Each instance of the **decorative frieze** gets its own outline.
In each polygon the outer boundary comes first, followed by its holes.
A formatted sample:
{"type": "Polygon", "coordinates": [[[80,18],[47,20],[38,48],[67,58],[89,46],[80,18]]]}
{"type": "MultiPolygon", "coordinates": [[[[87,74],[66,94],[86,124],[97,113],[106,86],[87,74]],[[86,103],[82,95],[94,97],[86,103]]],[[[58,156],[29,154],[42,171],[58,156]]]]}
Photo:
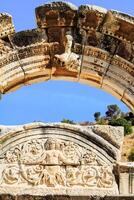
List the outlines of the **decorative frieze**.
{"type": "Polygon", "coordinates": [[[25,195],[25,189],[27,194],[31,194],[33,189],[37,188],[37,194],[43,195],[49,188],[49,194],[62,194],[61,189],[66,195],[69,191],[70,195],[78,190],[82,196],[93,194],[98,194],[102,196],[110,194],[118,194],[118,189],[113,170],[114,160],[110,162],[109,161],[112,152],[106,157],[108,145],[114,150],[120,148],[113,146],[106,140],[110,140],[110,135],[112,135],[112,127],[108,137],[101,136],[101,134],[97,135],[100,129],[94,126],[85,128],[75,126],[75,127],[63,124],[54,124],[50,125],[46,124],[33,124],[24,126],[24,131],[22,128],[10,130],[2,136],[0,150],[0,193],[8,193],[10,189],[10,194],[21,194],[21,190],[25,195]],[[105,155],[100,147],[101,144],[105,147],[105,155]],[[80,131],[82,131],[86,138],[82,137],[80,131]],[[98,136],[98,144],[96,145],[96,138],[98,136]],[[96,137],[91,139],[90,134],[96,137]],[[43,189],[44,193],[39,191],[43,189]],[[86,133],[89,137],[87,140],[86,133]],[[10,139],[10,133],[12,136],[10,139]]]}

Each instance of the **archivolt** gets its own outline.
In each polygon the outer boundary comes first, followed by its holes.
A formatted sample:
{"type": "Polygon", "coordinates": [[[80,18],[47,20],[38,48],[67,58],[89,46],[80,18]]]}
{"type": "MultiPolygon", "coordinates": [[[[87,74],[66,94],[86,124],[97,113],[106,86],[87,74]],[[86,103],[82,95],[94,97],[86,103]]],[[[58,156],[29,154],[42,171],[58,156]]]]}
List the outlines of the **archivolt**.
{"type": "Polygon", "coordinates": [[[36,9],[37,27],[36,29],[15,33],[11,16],[6,14],[1,14],[0,17],[1,24],[0,37],[0,92],[4,94],[8,92],[16,89],[23,85],[27,85],[32,83],[54,79],[71,80],[95,86],[112,94],[125,103],[129,107],[134,111],[134,76],[134,57],[133,53],[134,49],[133,45],[134,39],[134,18],[125,14],[114,11],[108,11],[102,8],[88,5],[77,8],[71,4],[60,2],[42,5],[36,9]]]}

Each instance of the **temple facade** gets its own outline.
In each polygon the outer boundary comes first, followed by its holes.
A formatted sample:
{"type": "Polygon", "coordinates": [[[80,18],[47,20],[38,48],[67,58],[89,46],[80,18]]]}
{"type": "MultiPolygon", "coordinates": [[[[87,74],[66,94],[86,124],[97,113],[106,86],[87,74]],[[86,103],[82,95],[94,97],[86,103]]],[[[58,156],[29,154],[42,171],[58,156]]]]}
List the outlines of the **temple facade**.
{"type": "MultiPolygon", "coordinates": [[[[82,5],[78,8],[70,3],[60,2],[54,2],[37,7],[35,11],[37,23],[37,28],[16,33],[14,27],[11,15],[4,13],[0,13],[0,93],[3,94],[14,91],[22,86],[38,82],[50,80],[66,80],[89,84],[104,90],[110,93],[122,101],[134,112],[134,18],[126,14],[111,10],[107,10],[96,6],[82,5]]],[[[122,127],[117,127],[96,125],[88,126],[73,125],[58,123],[45,124],[40,122],[16,126],[0,126],[0,199],[3,200],[13,199],[18,200],[26,199],[51,200],[124,200],[134,200],[134,163],[125,163],[121,162],[121,152],[124,135],[124,131],[122,127]]]]}

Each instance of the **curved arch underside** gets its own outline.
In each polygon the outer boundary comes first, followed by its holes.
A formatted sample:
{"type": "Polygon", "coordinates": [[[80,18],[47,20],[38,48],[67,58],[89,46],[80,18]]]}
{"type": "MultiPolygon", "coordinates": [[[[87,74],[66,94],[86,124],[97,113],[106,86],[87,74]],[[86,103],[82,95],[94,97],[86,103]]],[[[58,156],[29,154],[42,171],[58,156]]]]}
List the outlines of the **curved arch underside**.
{"type": "Polygon", "coordinates": [[[84,5],[78,8],[68,3],[59,2],[55,3],[46,4],[37,8],[36,9],[37,28],[35,29],[15,33],[11,16],[7,14],[1,14],[0,17],[1,24],[0,37],[0,92],[3,94],[16,89],[23,85],[27,85],[42,81],[59,79],[68,80],[89,84],[104,90],[110,93],[125,103],[129,107],[134,111],[134,44],[134,18],[125,14],[110,10],[110,11],[96,6],[84,5]]]}

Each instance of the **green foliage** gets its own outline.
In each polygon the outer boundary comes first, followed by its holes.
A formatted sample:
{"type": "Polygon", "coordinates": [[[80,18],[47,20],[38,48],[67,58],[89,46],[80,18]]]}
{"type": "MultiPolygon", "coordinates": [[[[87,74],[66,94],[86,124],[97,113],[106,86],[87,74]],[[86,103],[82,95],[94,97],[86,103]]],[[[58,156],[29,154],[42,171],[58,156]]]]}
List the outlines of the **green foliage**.
{"type": "Polygon", "coordinates": [[[94,114],[95,122],[96,120],[97,124],[104,125],[108,124],[114,126],[123,126],[124,128],[124,134],[126,135],[132,133],[133,129],[132,130],[132,125],[134,125],[134,114],[131,112],[127,113],[121,112],[120,108],[115,104],[111,104],[113,105],[108,105],[107,107],[107,111],[105,112],[105,116],[100,117],[101,115],[101,113],[99,112],[95,112],[94,114]]]}
{"type": "Polygon", "coordinates": [[[101,113],[99,112],[95,112],[94,115],[95,121],[99,121],[100,119],[101,113]]]}
{"type": "Polygon", "coordinates": [[[131,120],[132,126],[134,126],[134,118],[132,119],[131,120]]]}
{"type": "Polygon", "coordinates": [[[120,116],[121,112],[120,108],[115,104],[111,105],[109,105],[107,106],[107,110],[105,114],[106,114],[106,118],[110,120],[111,119],[116,119],[120,116]]]}
{"type": "Polygon", "coordinates": [[[129,161],[132,162],[134,161],[134,147],[130,152],[128,158],[129,161]]]}
{"type": "Polygon", "coordinates": [[[134,114],[132,112],[128,112],[128,114],[127,112],[124,118],[126,119],[126,120],[131,122],[133,126],[134,124],[134,114]]]}
{"type": "Polygon", "coordinates": [[[117,118],[119,119],[113,119],[109,121],[109,125],[116,126],[123,126],[124,128],[124,134],[126,135],[131,134],[133,130],[132,131],[132,126],[131,122],[126,120],[127,119],[121,118],[117,118]]]}
{"type": "Polygon", "coordinates": [[[73,120],[66,119],[62,119],[61,121],[62,123],[75,124],[73,120]]]}

